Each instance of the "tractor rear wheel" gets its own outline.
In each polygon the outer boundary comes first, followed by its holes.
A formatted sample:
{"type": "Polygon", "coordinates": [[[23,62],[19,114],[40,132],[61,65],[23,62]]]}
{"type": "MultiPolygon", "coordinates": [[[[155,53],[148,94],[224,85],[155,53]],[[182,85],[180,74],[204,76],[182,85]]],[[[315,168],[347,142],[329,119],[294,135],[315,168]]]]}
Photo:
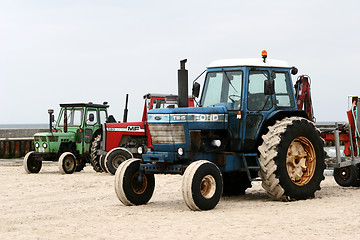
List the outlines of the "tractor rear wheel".
{"type": "Polygon", "coordinates": [[[260,153],[260,157],[259,161],[261,170],[262,180],[262,186],[272,198],[280,200],[297,200],[306,199],[314,197],[315,191],[320,190],[320,184],[324,177],[323,172],[325,168],[324,160],[325,156],[323,148],[323,141],[318,130],[316,128],[313,123],[304,118],[298,117],[290,117],[276,122],[273,126],[270,126],[267,134],[263,136],[263,143],[258,149],[260,153]]]}
{"type": "Polygon", "coordinates": [[[90,148],[90,162],[93,167],[93,169],[97,172],[102,172],[102,170],[100,166],[99,161],[100,156],[97,154],[97,150],[100,149],[101,134],[100,134],[96,136],[93,141],[90,148]]]}
{"type": "Polygon", "coordinates": [[[152,197],[155,186],[155,181],[154,174],[148,174],[142,173],[141,176],[139,171],[140,167],[140,159],[131,158],[122,163],[117,170],[115,176],[115,191],[118,198],[123,204],[128,206],[133,205],[142,205],[147,203],[152,197]]]}
{"type": "Polygon", "coordinates": [[[65,174],[71,174],[75,172],[76,168],[76,159],[74,155],[70,152],[65,152],[60,155],[58,163],[58,166],[60,173],[65,174]]]}
{"type": "Polygon", "coordinates": [[[24,167],[25,171],[29,174],[34,173],[38,173],[40,170],[42,166],[42,161],[39,161],[34,158],[34,151],[31,151],[26,154],[24,158],[24,167]]]}
{"type": "Polygon", "coordinates": [[[218,167],[213,163],[206,160],[200,160],[190,164],[186,169],[183,176],[182,188],[182,192],[183,198],[187,206],[192,210],[209,210],[214,208],[218,203],[222,194],[223,189],[223,185],[222,176],[220,171],[218,167]]]}
{"type": "Polygon", "coordinates": [[[109,152],[107,153],[104,162],[105,160],[105,164],[106,168],[110,174],[114,175],[117,169],[121,163],[133,157],[132,153],[125,148],[114,148],[109,152]]]}
{"type": "Polygon", "coordinates": [[[350,165],[350,166],[338,168],[334,168],[334,178],[337,184],[343,187],[358,186],[359,178],[359,172],[357,167],[353,165],[350,165]]]}

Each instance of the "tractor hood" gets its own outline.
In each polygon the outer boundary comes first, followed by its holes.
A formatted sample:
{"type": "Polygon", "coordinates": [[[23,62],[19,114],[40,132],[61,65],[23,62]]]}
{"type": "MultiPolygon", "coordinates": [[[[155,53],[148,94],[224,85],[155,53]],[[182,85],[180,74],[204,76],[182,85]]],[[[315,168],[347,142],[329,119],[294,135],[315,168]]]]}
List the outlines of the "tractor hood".
{"type": "Polygon", "coordinates": [[[205,129],[226,129],[227,127],[228,118],[227,109],[223,106],[216,106],[212,107],[205,107],[175,108],[155,109],[148,111],[148,124],[187,124],[188,130],[205,129]]]}
{"type": "Polygon", "coordinates": [[[152,143],[155,151],[175,151],[179,148],[182,148],[189,152],[190,148],[190,138],[191,132],[198,132],[198,130],[218,130],[227,129],[228,125],[228,116],[226,108],[223,106],[214,106],[216,107],[186,108],[177,108],[155,109],[148,112],[148,124],[150,131],[152,143]]]}
{"type": "Polygon", "coordinates": [[[61,143],[74,142],[76,141],[76,136],[74,132],[41,132],[43,133],[38,133],[34,134],[34,143],[36,152],[49,153],[58,153],[61,143]]]}
{"type": "Polygon", "coordinates": [[[73,132],[65,132],[67,133],[63,132],[40,132],[42,133],[38,133],[34,134],[34,137],[59,137],[71,139],[72,138],[76,139],[75,138],[75,133],[73,132]]]}

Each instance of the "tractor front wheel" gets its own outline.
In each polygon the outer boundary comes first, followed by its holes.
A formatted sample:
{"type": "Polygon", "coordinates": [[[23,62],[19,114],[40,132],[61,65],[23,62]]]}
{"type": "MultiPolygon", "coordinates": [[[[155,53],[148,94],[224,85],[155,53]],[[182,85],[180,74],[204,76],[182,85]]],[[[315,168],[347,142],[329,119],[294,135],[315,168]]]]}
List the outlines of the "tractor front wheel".
{"type": "Polygon", "coordinates": [[[122,163],[116,171],[115,178],[115,191],[118,198],[123,204],[128,206],[133,205],[142,205],[147,203],[152,197],[155,186],[155,179],[153,174],[147,174],[139,172],[140,166],[140,159],[131,158],[122,163]]]}
{"type": "Polygon", "coordinates": [[[108,173],[108,171],[105,165],[105,155],[100,155],[99,160],[99,164],[103,172],[108,173]]]}
{"type": "Polygon", "coordinates": [[[128,159],[133,158],[133,157],[132,153],[125,148],[114,148],[109,152],[107,153],[104,162],[105,160],[105,164],[106,168],[110,174],[114,175],[117,169],[120,165],[120,164],[128,159]]]}
{"type": "Polygon", "coordinates": [[[31,151],[26,154],[24,158],[24,167],[25,171],[29,174],[34,173],[38,173],[40,170],[42,166],[42,161],[38,160],[37,161],[34,157],[34,151],[31,151]]]}
{"type": "Polygon", "coordinates": [[[71,174],[75,172],[76,168],[76,159],[74,155],[70,152],[65,152],[60,155],[58,163],[58,166],[60,173],[65,174],[71,174]]]}
{"type": "Polygon", "coordinates": [[[192,210],[209,210],[214,208],[218,203],[222,194],[223,188],[223,182],[221,173],[218,167],[213,163],[206,160],[200,160],[195,162],[194,162],[187,167],[184,173],[182,185],[182,192],[183,198],[187,206],[192,210]]]}
{"type": "Polygon", "coordinates": [[[325,168],[323,142],[319,132],[315,127],[313,123],[304,118],[298,117],[290,117],[276,122],[273,126],[269,126],[267,135],[262,136],[263,140],[262,144],[258,149],[260,153],[260,157],[259,161],[261,170],[261,174],[263,179],[262,186],[272,198],[282,200],[297,200],[306,199],[314,197],[315,191],[320,190],[320,183],[324,179],[323,172],[325,168]]]}
{"type": "Polygon", "coordinates": [[[334,168],[334,178],[337,184],[343,187],[358,186],[359,178],[359,172],[357,167],[353,165],[350,165],[350,166],[338,168],[334,168]]]}

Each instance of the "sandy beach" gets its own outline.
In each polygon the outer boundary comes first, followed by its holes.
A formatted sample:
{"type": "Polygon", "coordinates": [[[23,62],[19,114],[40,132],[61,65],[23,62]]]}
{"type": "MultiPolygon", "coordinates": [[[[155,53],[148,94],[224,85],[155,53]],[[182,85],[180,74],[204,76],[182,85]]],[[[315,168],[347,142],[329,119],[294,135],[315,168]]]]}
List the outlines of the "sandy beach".
{"type": "Polygon", "coordinates": [[[316,198],[302,201],[286,202],[272,201],[262,188],[260,182],[254,182],[252,188],[247,190],[245,196],[223,197],[215,209],[208,211],[196,212],[189,210],[183,201],[181,193],[181,175],[155,175],[156,185],[154,194],[148,205],[128,207],[122,204],[117,198],[114,191],[114,177],[105,173],[95,173],[89,165],[84,171],[68,175],[60,175],[56,163],[45,163],[39,174],[26,175],[21,162],[0,161],[0,166],[0,239],[268,239],[358,239],[360,232],[359,224],[360,220],[358,209],[360,198],[360,188],[344,188],[337,185],[332,176],[327,176],[321,185],[322,189],[316,193],[316,198]]]}

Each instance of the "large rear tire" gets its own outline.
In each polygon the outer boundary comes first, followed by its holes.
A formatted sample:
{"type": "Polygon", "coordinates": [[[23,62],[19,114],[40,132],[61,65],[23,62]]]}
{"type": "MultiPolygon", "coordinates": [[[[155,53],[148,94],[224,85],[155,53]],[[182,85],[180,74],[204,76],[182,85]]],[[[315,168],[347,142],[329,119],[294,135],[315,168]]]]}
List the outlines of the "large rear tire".
{"type": "Polygon", "coordinates": [[[338,168],[334,168],[334,178],[337,184],[343,187],[358,186],[359,182],[359,172],[357,167],[353,165],[350,166],[338,168]]]}
{"type": "Polygon", "coordinates": [[[75,172],[76,168],[76,157],[70,152],[65,152],[60,155],[58,163],[58,166],[60,173],[65,174],[71,174],[75,172]]]}
{"type": "Polygon", "coordinates": [[[102,172],[102,170],[100,166],[99,161],[100,156],[97,154],[97,150],[100,149],[101,134],[100,134],[96,136],[93,141],[90,148],[90,162],[93,167],[93,169],[97,172],[102,172]]]}
{"type": "Polygon", "coordinates": [[[34,155],[35,151],[31,151],[26,154],[24,158],[24,167],[25,171],[29,174],[34,173],[38,173],[40,170],[42,166],[42,161],[36,160],[34,157],[34,155]]]}
{"type": "Polygon", "coordinates": [[[117,170],[115,176],[115,191],[118,198],[123,204],[128,206],[133,205],[142,205],[147,203],[151,198],[153,194],[155,186],[155,179],[153,174],[148,174],[142,173],[141,180],[140,182],[139,179],[140,159],[136,159],[132,158],[122,163],[117,170]]]}
{"type": "Polygon", "coordinates": [[[183,176],[182,188],[182,192],[183,198],[187,206],[192,210],[209,210],[214,208],[218,203],[222,194],[223,188],[223,184],[222,177],[221,173],[219,169],[214,163],[204,160],[200,160],[190,164],[186,169],[183,176]]]}
{"type": "Polygon", "coordinates": [[[107,153],[104,162],[105,162],[105,166],[109,174],[115,175],[115,173],[117,169],[120,165],[123,162],[133,157],[132,153],[125,148],[124,148],[118,147],[120,148],[115,148],[111,150],[111,151],[107,153]]]}
{"type": "Polygon", "coordinates": [[[320,190],[320,184],[324,177],[323,172],[325,168],[323,142],[319,132],[316,128],[313,123],[304,118],[298,117],[290,117],[277,122],[268,128],[269,130],[267,134],[263,136],[263,143],[258,149],[260,153],[260,157],[259,162],[263,181],[262,186],[272,198],[280,200],[296,200],[313,198],[315,191],[320,190]]]}

